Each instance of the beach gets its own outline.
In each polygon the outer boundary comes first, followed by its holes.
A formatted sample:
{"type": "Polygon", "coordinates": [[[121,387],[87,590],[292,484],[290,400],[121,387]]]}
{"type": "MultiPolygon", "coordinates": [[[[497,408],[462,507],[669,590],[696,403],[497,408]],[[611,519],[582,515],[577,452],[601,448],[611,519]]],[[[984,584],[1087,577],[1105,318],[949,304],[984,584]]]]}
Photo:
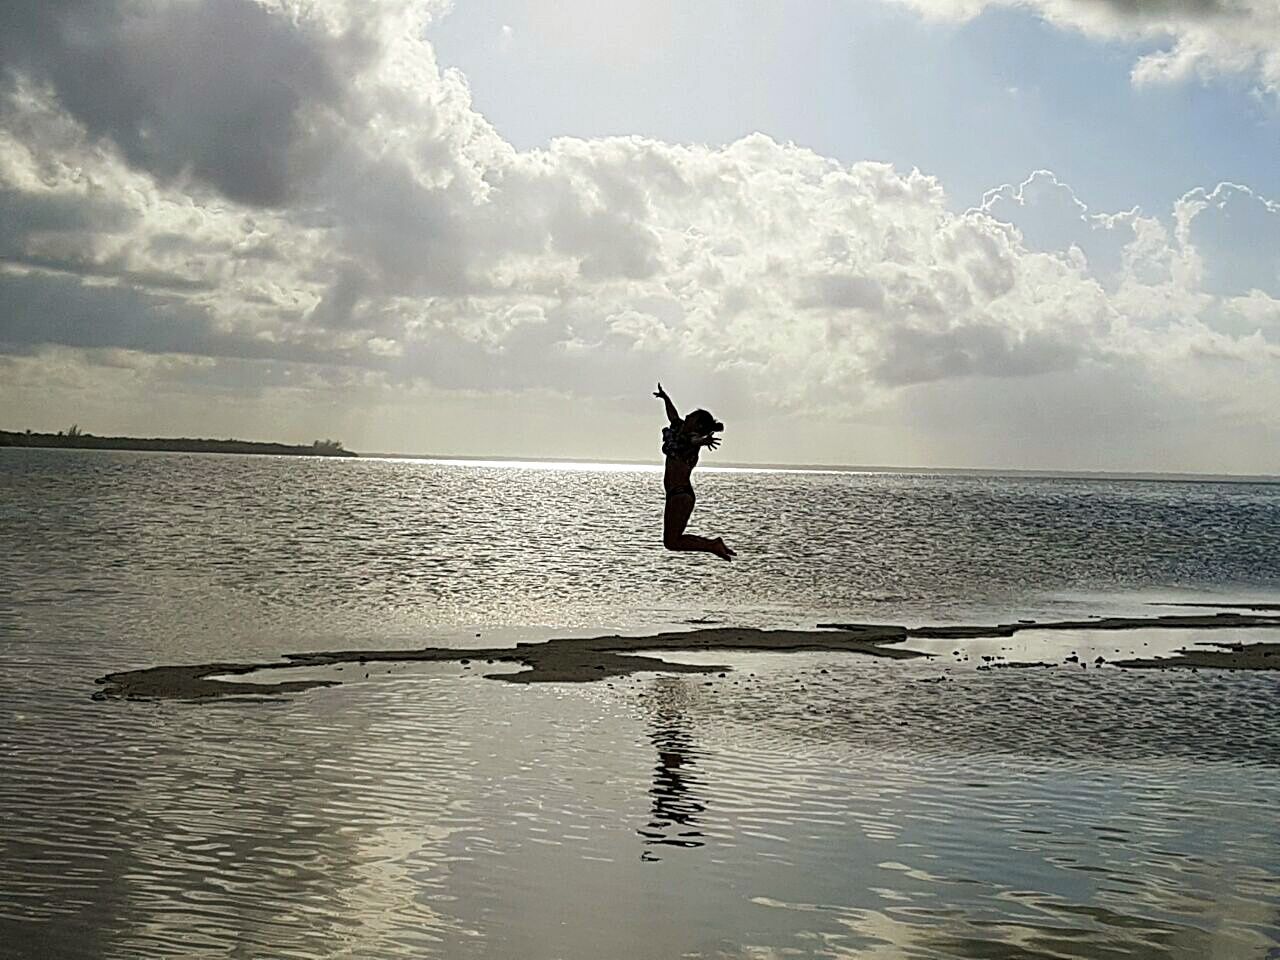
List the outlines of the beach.
{"type": "Polygon", "coordinates": [[[1280,490],[1269,485],[834,474],[708,473],[695,515],[739,546],[735,564],[666,555],[651,526],[661,509],[659,476],[641,469],[300,460],[65,451],[0,451],[8,490],[0,527],[13,549],[0,562],[12,595],[1,604],[0,956],[565,957],[1263,957],[1280,939],[1278,645],[1280,490]],[[547,501],[578,504],[562,522],[547,501]],[[806,534],[813,554],[800,557],[793,532],[806,534]],[[753,497],[785,505],[767,514],[753,497]]]}

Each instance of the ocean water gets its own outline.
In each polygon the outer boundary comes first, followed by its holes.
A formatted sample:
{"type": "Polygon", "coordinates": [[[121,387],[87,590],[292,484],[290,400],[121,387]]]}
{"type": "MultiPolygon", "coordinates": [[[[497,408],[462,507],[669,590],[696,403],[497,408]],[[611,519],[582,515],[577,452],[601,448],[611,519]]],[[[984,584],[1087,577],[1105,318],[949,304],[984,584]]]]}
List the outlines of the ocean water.
{"type": "Polygon", "coordinates": [[[955,657],[906,662],[824,654],[734,654],[677,658],[731,665],[725,676],[641,674],[609,684],[506,685],[459,664],[387,664],[332,673],[343,684],[281,700],[95,702],[93,680],[111,671],[169,663],[264,659],[302,650],[498,644],[538,638],[672,629],[694,621],[805,627],[832,620],[919,623],[1170,613],[1173,601],[1280,600],[1280,485],[931,475],[698,470],[693,532],[722,536],[740,552],[736,563],[662,550],[660,473],[645,468],[239,457],[0,449],[0,957],[57,957],[1265,957],[1280,944],[1280,674],[1066,669],[979,671],[955,657]]]}

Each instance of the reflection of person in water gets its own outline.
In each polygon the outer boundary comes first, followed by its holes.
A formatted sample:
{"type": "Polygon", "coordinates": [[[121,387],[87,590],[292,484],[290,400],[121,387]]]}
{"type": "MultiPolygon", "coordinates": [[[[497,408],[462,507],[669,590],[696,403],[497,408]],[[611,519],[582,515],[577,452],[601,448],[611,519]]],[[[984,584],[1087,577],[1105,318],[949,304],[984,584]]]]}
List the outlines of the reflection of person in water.
{"type": "Polygon", "coordinates": [[[699,828],[707,805],[692,793],[699,781],[694,769],[697,752],[679,701],[688,689],[682,681],[668,678],[659,681],[656,690],[658,705],[653,717],[649,738],[657,750],[658,758],[649,792],[652,798],[651,818],[645,828],[637,831],[644,838],[644,843],[684,847],[698,847],[705,844],[704,835],[699,828]]]}

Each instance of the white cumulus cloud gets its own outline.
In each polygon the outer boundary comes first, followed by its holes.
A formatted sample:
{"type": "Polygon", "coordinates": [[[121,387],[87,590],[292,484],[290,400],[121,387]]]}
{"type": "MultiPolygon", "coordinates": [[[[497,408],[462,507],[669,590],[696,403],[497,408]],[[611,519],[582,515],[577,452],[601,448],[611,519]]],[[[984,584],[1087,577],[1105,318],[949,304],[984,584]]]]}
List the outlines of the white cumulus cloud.
{"type": "Polygon", "coordinates": [[[1261,89],[1274,96],[1280,93],[1280,5],[1273,0],[891,0],[912,7],[929,18],[967,21],[994,7],[1027,10],[1059,28],[1077,31],[1098,39],[1156,44],[1156,49],[1139,57],[1131,70],[1134,83],[1157,83],[1235,74],[1253,78],[1261,89]]]}

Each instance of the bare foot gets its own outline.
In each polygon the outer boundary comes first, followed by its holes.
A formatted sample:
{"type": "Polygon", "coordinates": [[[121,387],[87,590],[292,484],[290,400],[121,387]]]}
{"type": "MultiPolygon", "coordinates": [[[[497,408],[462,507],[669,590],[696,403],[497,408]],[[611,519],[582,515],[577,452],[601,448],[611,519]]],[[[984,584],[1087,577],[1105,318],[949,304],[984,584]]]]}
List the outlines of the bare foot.
{"type": "Polygon", "coordinates": [[[736,556],[736,552],[727,546],[721,537],[717,537],[713,542],[716,548],[713,552],[718,556],[727,561],[731,561],[734,556],[736,556]]]}

